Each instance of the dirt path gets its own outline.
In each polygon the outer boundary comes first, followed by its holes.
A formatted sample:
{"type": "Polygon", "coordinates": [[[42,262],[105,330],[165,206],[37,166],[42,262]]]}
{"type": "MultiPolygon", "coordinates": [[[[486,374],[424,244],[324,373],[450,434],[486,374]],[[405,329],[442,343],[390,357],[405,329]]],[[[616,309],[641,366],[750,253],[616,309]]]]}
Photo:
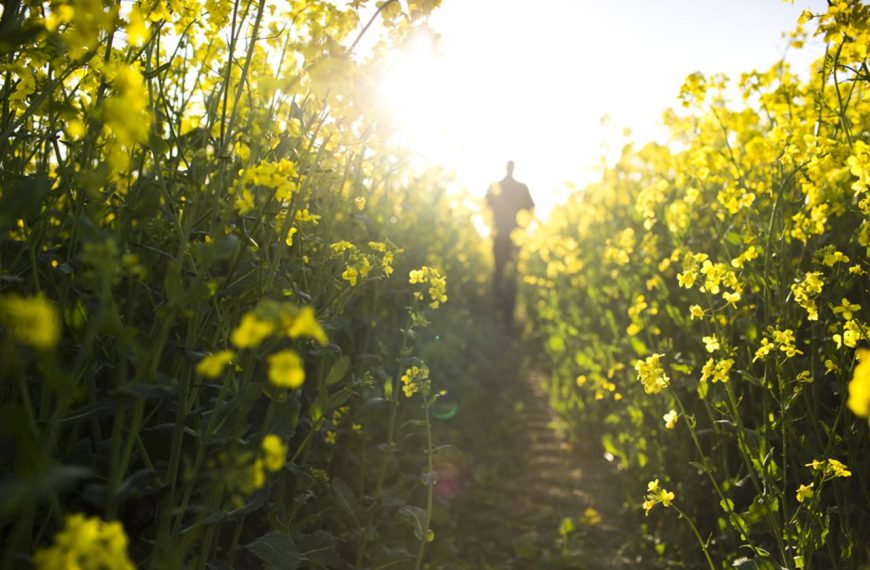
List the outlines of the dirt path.
{"type": "Polygon", "coordinates": [[[520,380],[494,380],[474,412],[476,428],[467,433],[464,448],[468,453],[462,490],[451,510],[456,521],[454,531],[462,562],[471,568],[518,569],[609,569],[633,567],[621,554],[619,545],[626,543],[619,528],[618,478],[613,467],[603,458],[596,440],[572,446],[558,429],[544,389],[546,378],[539,374],[531,374],[520,380]],[[564,518],[572,518],[575,529],[562,538],[559,532],[564,518]],[[602,521],[598,523],[583,515],[590,506],[600,515],[602,521]]]}

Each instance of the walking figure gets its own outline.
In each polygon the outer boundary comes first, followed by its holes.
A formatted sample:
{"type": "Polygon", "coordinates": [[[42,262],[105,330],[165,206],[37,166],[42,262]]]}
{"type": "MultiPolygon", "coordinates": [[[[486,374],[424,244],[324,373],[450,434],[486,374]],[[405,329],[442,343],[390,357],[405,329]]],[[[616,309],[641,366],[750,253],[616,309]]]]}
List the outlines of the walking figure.
{"type": "Polygon", "coordinates": [[[513,178],[514,162],[510,160],[507,164],[507,175],[500,181],[492,184],[486,194],[486,201],[493,214],[493,252],[495,264],[493,279],[494,292],[497,304],[507,323],[512,323],[516,297],[516,276],[513,264],[516,253],[516,247],[511,240],[510,234],[517,226],[517,214],[522,210],[532,210],[534,206],[528,187],[513,178]]]}

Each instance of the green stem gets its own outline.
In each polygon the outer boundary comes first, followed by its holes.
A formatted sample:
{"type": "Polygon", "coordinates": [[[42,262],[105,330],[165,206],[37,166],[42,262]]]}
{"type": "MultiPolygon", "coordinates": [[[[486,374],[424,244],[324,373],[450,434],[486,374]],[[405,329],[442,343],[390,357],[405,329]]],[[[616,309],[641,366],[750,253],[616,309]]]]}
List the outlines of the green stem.
{"type": "Polygon", "coordinates": [[[717,570],[708,551],[706,543],[702,539],[698,530],[694,522],[680,509],[673,503],[671,505],[679,514],[684,519],[685,519],[691,528],[699,544],[711,570],[717,570]]]}

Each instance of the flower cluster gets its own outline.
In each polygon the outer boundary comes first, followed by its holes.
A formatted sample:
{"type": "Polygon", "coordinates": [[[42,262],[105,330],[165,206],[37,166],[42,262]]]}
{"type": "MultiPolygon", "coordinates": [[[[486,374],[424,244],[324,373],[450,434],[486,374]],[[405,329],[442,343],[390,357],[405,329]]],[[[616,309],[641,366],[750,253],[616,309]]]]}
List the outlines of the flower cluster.
{"type": "Polygon", "coordinates": [[[52,570],[72,568],[83,570],[102,570],[108,568],[123,570],[133,570],[134,566],[127,553],[128,540],[121,523],[116,521],[106,522],[97,517],[88,517],[80,513],[67,516],[64,529],[55,535],[52,547],[39,550],[33,555],[33,563],[37,570],[52,570]]]}
{"type": "MultiPolygon", "coordinates": [[[[432,309],[436,309],[443,303],[447,302],[446,287],[446,278],[437,269],[427,266],[423,266],[419,269],[410,271],[409,276],[409,284],[429,284],[428,292],[430,299],[429,305],[432,309]]],[[[423,300],[423,293],[418,291],[413,294],[417,300],[423,300]]]]}
{"type": "Polygon", "coordinates": [[[429,392],[430,386],[429,369],[424,363],[419,366],[410,366],[400,378],[402,385],[402,389],[405,396],[411,398],[416,392],[422,392],[425,397],[429,392]]]}
{"type": "Polygon", "coordinates": [[[643,507],[646,515],[648,515],[650,511],[655,505],[660,504],[665,507],[669,507],[674,499],[676,495],[660,486],[659,479],[656,479],[649,482],[647,488],[647,494],[643,503],[643,507]]]}
{"type": "Polygon", "coordinates": [[[635,363],[635,368],[639,380],[643,383],[644,391],[648,394],[654,394],[658,393],[670,385],[670,381],[661,364],[661,358],[665,355],[661,354],[654,354],[649,356],[645,360],[640,360],[635,363]]]}
{"type": "Polygon", "coordinates": [[[41,350],[52,349],[57,343],[61,333],[61,324],[57,309],[49,300],[42,296],[25,298],[15,294],[9,294],[0,298],[0,322],[10,335],[19,342],[41,350]]]}

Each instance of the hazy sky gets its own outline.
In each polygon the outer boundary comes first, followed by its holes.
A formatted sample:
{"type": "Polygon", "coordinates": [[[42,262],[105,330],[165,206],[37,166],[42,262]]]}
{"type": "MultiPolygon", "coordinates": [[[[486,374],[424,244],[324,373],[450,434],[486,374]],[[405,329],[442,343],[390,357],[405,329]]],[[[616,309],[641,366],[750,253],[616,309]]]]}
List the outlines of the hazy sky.
{"type": "MultiPolygon", "coordinates": [[[[442,36],[435,55],[424,44],[397,59],[381,90],[403,125],[400,136],[425,159],[456,169],[458,182],[481,196],[490,182],[502,178],[506,160],[516,160],[516,177],[529,185],[543,215],[566,193],[565,180],[582,185],[594,179],[604,144],[620,149],[622,128],[629,127],[636,142],[659,137],[662,110],[678,105],[675,97],[686,75],[697,70],[707,73],[723,72],[736,79],[744,71],[767,69],[786,52],[782,33],[793,29],[801,9],[823,10],[824,0],[726,0],[445,0],[431,18],[431,27],[442,36]],[[602,128],[600,118],[607,113],[610,123],[602,128]]],[[[805,67],[820,52],[813,49],[788,52],[796,70],[805,67]]]]}

